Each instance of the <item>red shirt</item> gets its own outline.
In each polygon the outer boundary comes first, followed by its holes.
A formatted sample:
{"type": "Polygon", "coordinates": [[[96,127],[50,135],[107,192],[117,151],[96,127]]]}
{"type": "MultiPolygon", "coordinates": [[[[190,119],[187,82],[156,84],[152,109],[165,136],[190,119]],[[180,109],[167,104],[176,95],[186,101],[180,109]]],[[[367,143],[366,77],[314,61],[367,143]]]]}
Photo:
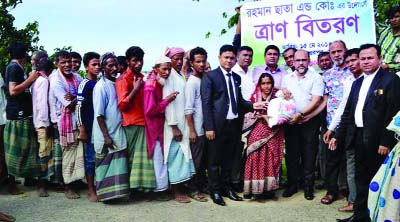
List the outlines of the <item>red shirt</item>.
{"type": "Polygon", "coordinates": [[[116,81],[115,83],[118,100],[118,107],[122,114],[122,126],[144,126],[145,122],[143,108],[143,100],[144,92],[142,87],[139,92],[136,93],[132,101],[130,103],[128,96],[134,88],[134,84],[133,83],[136,78],[144,78],[143,73],[138,76],[134,75],[132,71],[128,68],[116,81]]]}

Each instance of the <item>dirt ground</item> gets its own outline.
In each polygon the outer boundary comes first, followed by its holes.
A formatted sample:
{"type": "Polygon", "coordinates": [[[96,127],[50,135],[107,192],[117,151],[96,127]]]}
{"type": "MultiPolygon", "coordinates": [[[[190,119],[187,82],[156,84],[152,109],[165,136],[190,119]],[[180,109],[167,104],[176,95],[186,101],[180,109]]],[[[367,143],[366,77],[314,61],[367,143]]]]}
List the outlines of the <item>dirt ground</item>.
{"type": "Polygon", "coordinates": [[[153,221],[162,222],[193,222],[202,221],[231,222],[238,221],[242,222],[246,221],[291,222],[334,222],[336,218],[344,218],[351,215],[348,213],[341,213],[336,210],[347,202],[344,200],[339,200],[330,205],[324,205],[320,203],[320,199],[326,192],[317,190],[315,199],[311,201],[304,200],[302,190],[290,198],[281,198],[282,189],[277,194],[279,200],[271,200],[263,202],[251,201],[247,200],[242,202],[237,202],[231,201],[226,198],[227,206],[224,207],[213,204],[211,200],[205,203],[193,201],[188,204],[180,204],[172,200],[167,202],[161,202],[155,201],[147,202],[143,201],[139,202],[129,202],[111,205],[107,205],[102,203],[90,203],[86,197],[86,191],[80,191],[81,198],[77,200],[69,200],[65,198],[63,193],[50,192],[50,197],[44,198],[37,197],[36,190],[33,188],[22,187],[26,194],[15,196],[7,195],[3,190],[0,194],[0,211],[10,214],[16,217],[16,221],[21,222],[29,221],[40,222],[46,222],[71,221],[75,222],[82,221],[112,221],[125,222],[123,221],[135,222],[144,221],[149,222],[153,221]]]}

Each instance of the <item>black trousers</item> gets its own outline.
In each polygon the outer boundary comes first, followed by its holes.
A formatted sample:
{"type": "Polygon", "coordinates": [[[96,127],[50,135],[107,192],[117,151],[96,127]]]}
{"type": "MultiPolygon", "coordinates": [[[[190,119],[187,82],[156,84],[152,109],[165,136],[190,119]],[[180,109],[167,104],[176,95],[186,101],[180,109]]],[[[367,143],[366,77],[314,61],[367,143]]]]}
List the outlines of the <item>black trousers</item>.
{"type": "Polygon", "coordinates": [[[314,174],[315,162],[318,146],[318,136],[320,124],[320,120],[318,116],[311,119],[307,122],[302,124],[287,125],[285,128],[285,134],[286,152],[285,156],[287,169],[288,181],[288,187],[293,186],[303,186],[306,188],[313,189],[314,181],[314,174]]]}
{"type": "Polygon", "coordinates": [[[356,193],[356,198],[354,204],[354,221],[370,221],[368,213],[368,199],[369,185],[372,179],[379,169],[381,165],[386,157],[377,153],[378,149],[378,144],[376,148],[368,148],[370,145],[364,143],[363,136],[363,128],[356,128],[356,134],[352,142],[354,144],[355,152],[355,171],[356,193]]]}
{"type": "Polygon", "coordinates": [[[211,192],[218,192],[231,189],[231,177],[233,164],[237,156],[240,140],[241,130],[240,126],[240,122],[237,118],[233,120],[226,120],[224,124],[223,128],[220,132],[216,132],[216,137],[213,141],[208,140],[208,173],[209,185],[211,192]]]}
{"type": "Polygon", "coordinates": [[[333,196],[337,197],[339,193],[339,189],[338,185],[339,175],[344,169],[344,172],[346,168],[341,167],[346,164],[346,153],[343,144],[338,144],[337,148],[333,151],[332,151],[328,149],[327,154],[326,169],[325,182],[327,190],[327,194],[333,195],[333,196]]]}

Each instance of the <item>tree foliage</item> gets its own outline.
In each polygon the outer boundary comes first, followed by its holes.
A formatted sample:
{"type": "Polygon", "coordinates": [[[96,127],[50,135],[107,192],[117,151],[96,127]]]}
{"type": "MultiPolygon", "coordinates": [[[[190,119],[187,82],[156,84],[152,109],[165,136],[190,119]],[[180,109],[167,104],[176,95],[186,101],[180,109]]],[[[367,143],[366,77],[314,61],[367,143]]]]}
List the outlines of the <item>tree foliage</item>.
{"type": "Polygon", "coordinates": [[[21,42],[25,43],[28,47],[31,52],[40,48],[42,48],[37,46],[39,39],[38,22],[35,21],[27,23],[25,27],[21,29],[17,29],[13,24],[15,19],[13,15],[10,14],[10,11],[14,9],[18,4],[22,3],[22,0],[0,0],[0,73],[4,76],[4,71],[10,59],[8,48],[11,42],[21,42]]]}
{"type": "Polygon", "coordinates": [[[375,14],[376,21],[379,23],[385,23],[386,21],[386,11],[391,8],[395,6],[399,6],[400,4],[400,0],[374,0],[375,14]]]}

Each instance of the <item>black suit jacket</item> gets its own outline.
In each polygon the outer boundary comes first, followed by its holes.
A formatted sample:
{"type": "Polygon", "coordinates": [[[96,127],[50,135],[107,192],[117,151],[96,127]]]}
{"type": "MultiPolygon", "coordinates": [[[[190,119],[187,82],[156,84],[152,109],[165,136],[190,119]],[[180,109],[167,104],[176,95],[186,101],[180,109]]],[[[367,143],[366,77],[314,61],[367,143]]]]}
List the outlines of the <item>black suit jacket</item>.
{"type": "MultiPolygon", "coordinates": [[[[202,79],[201,86],[202,107],[204,120],[203,125],[206,131],[214,131],[219,134],[221,130],[226,119],[230,103],[228,90],[224,75],[220,67],[205,74],[202,79]]],[[[239,75],[232,72],[232,76],[234,81],[234,85],[236,94],[238,108],[238,112],[241,113],[252,110],[252,103],[243,99],[241,91],[241,79],[239,75]]]]}
{"type": "MultiPolygon", "coordinates": [[[[362,112],[363,112],[363,141],[367,149],[378,150],[380,144],[392,149],[396,142],[393,132],[386,129],[387,126],[400,108],[400,79],[397,75],[387,72],[380,68],[373,80],[369,89],[362,112]]],[[[335,136],[338,140],[344,142],[345,148],[350,146],[355,135],[355,130],[356,128],[354,115],[358,99],[359,93],[364,77],[361,77],[354,82],[343,114],[335,136]]]]}

